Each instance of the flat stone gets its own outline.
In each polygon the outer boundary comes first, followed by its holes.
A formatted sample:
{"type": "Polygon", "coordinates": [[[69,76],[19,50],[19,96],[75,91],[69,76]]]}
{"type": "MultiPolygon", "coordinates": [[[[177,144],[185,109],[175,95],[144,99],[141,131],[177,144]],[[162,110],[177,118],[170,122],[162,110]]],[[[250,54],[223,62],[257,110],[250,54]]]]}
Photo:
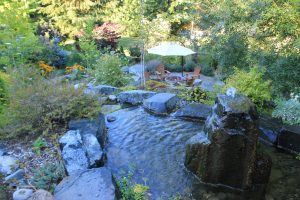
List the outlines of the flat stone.
{"type": "Polygon", "coordinates": [[[129,91],[125,91],[120,93],[117,97],[118,101],[121,103],[127,103],[133,105],[139,105],[143,103],[144,99],[147,99],[151,97],[157,93],[149,91],[141,90],[131,90],[129,91]]]}
{"type": "Polygon", "coordinates": [[[4,175],[8,175],[14,172],[18,167],[17,161],[14,157],[8,156],[0,156],[0,173],[2,173],[4,175]]]}
{"type": "Polygon", "coordinates": [[[120,104],[116,104],[118,105],[102,105],[101,108],[101,112],[106,115],[107,114],[109,114],[116,111],[121,109],[122,108],[120,104]]]}
{"type": "Polygon", "coordinates": [[[5,183],[7,183],[18,182],[23,179],[24,179],[24,177],[25,173],[23,169],[20,169],[10,175],[4,178],[6,179],[4,179],[5,183]]]}
{"type": "Polygon", "coordinates": [[[284,126],[281,130],[278,136],[278,147],[286,150],[293,153],[299,153],[300,151],[300,126],[284,126]]]}
{"type": "Polygon", "coordinates": [[[13,194],[13,200],[26,200],[33,194],[33,190],[31,189],[20,189],[16,190],[13,194]]]}
{"type": "Polygon", "coordinates": [[[87,87],[87,89],[85,91],[86,94],[103,94],[110,95],[112,94],[121,91],[117,88],[112,86],[106,85],[101,85],[93,86],[92,84],[88,84],[87,87]]]}
{"type": "Polygon", "coordinates": [[[56,200],[84,200],[82,199],[91,200],[116,200],[115,190],[115,186],[114,186],[111,172],[107,168],[101,167],[103,168],[97,168],[85,171],[75,176],[65,177],[59,184],[55,189],[54,196],[56,200]]]}
{"type": "Polygon", "coordinates": [[[174,115],[175,117],[190,118],[198,119],[202,120],[206,120],[206,118],[210,115],[212,107],[211,106],[199,103],[191,103],[183,107],[176,111],[174,115]]]}
{"type": "Polygon", "coordinates": [[[38,190],[32,194],[32,196],[27,200],[55,200],[53,195],[49,192],[41,189],[39,190],[38,190]]]}
{"type": "Polygon", "coordinates": [[[108,98],[110,101],[116,101],[117,99],[118,98],[114,95],[109,95],[108,98]]]}
{"type": "Polygon", "coordinates": [[[166,114],[172,112],[179,104],[179,98],[177,95],[169,93],[159,93],[155,95],[145,100],[144,99],[143,106],[144,108],[156,114],[166,114]]]}

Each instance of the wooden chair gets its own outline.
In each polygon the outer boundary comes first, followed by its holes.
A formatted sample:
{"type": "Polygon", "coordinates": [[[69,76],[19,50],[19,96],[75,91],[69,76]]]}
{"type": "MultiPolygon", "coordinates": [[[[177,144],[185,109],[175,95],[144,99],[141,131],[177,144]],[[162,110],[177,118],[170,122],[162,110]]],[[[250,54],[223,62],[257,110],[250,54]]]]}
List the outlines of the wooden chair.
{"type": "Polygon", "coordinates": [[[201,68],[202,67],[196,67],[194,70],[194,72],[192,76],[193,79],[199,79],[200,78],[201,68]]]}
{"type": "Polygon", "coordinates": [[[194,70],[194,72],[192,76],[190,78],[187,73],[186,78],[186,83],[188,86],[192,86],[195,79],[199,79],[200,78],[201,68],[202,67],[196,67],[194,70]]]}
{"type": "Polygon", "coordinates": [[[150,79],[150,72],[145,71],[144,73],[144,77],[146,81],[150,79]]]}
{"type": "Polygon", "coordinates": [[[172,72],[170,72],[166,70],[165,71],[165,66],[163,64],[159,64],[157,67],[155,72],[158,77],[161,81],[164,81],[167,76],[168,78],[168,75],[172,72]]]}

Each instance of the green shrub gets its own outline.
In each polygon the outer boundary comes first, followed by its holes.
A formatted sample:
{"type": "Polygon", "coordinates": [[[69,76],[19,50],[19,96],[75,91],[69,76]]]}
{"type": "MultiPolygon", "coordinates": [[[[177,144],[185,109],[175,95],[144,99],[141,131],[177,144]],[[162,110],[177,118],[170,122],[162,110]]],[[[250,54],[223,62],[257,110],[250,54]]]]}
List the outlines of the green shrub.
{"type": "Polygon", "coordinates": [[[212,67],[210,65],[204,64],[205,65],[201,65],[201,74],[203,74],[207,76],[214,76],[214,71],[212,67]]]}
{"type": "Polygon", "coordinates": [[[148,80],[146,83],[145,88],[147,90],[155,90],[160,88],[164,88],[167,87],[167,84],[166,84],[162,82],[152,80],[148,80]]]}
{"type": "Polygon", "coordinates": [[[207,93],[205,91],[198,87],[195,87],[191,89],[188,89],[184,88],[186,89],[182,92],[184,93],[179,94],[179,96],[188,101],[194,102],[205,103],[208,99],[209,98],[207,93]]]}
{"type": "Polygon", "coordinates": [[[190,60],[190,61],[187,62],[184,66],[184,71],[189,72],[193,72],[195,68],[196,66],[197,68],[197,64],[194,62],[190,60]]]}
{"type": "Polygon", "coordinates": [[[114,55],[104,54],[97,62],[94,68],[88,68],[87,71],[94,79],[96,83],[103,84],[111,85],[114,86],[119,87],[127,85],[131,80],[131,77],[121,71],[122,62],[120,58],[118,56],[114,55]]]}
{"type": "Polygon", "coordinates": [[[88,95],[84,95],[83,90],[79,89],[75,90],[73,85],[66,83],[48,80],[40,76],[38,71],[32,69],[23,71],[20,68],[11,75],[12,83],[10,89],[9,105],[0,116],[0,133],[2,133],[2,137],[6,137],[10,138],[22,135],[23,136],[38,135],[43,132],[46,133],[57,128],[65,127],[70,119],[83,118],[91,118],[96,117],[100,109],[99,102],[95,96],[88,95]]]}
{"type": "Polygon", "coordinates": [[[182,72],[182,66],[178,64],[167,64],[165,65],[167,70],[171,72],[182,72]]]}
{"type": "Polygon", "coordinates": [[[34,186],[38,189],[43,189],[48,191],[53,192],[57,184],[62,180],[65,175],[65,172],[63,164],[61,162],[58,162],[54,163],[45,163],[44,165],[37,169],[33,169],[33,175],[32,182],[34,186]]]}
{"type": "Polygon", "coordinates": [[[292,125],[296,125],[296,124],[300,125],[300,102],[296,99],[298,98],[291,98],[293,99],[286,100],[282,99],[278,99],[275,101],[276,105],[276,107],[272,114],[273,117],[281,118],[282,119],[284,123],[292,125]]]}
{"type": "Polygon", "coordinates": [[[264,80],[263,78],[265,71],[265,69],[261,69],[256,66],[257,67],[252,67],[249,72],[241,70],[237,68],[234,68],[234,74],[227,78],[225,82],[226,83],[224,89],[223,87],[223,91],[226,91],[229,87],[233,87],[236,88],[237,92],[238,92],[250,98],[254,103],[260,107],[262,107],[263,103],[267,101],[271,100],[271,82],[268,80],[264,80]]]}
{"type": "Polygon", "coordinates": [[[163,63],[159,60],[155,59],[156,60],[150,60],[150,61],[146,63],[145,67],[146,71],[153,73],[157,70],[157,67],[161,64],[163,63]]]}

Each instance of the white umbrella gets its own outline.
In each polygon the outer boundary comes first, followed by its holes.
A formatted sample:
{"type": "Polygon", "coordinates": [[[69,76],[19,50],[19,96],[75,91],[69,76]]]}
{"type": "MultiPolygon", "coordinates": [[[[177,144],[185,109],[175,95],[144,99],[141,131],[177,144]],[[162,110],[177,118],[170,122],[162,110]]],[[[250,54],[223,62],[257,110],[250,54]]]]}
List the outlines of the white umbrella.
{"type": "Polygon", "coordinates": [[[177,44],[178,43],[170,42],[165,42],[157,46],[151,48],[147,50],[149,52],[147,53],[155,54],[163,56],[185,56],[196,53],[190,49],[187,48],[177,44]]]}
{"type": "MultiPolygon", "coordinates": [[[[190,49],[177,44],[178,43],[172,42],[165,42],[157,46],[151,48],[147,50],[149,52],[147,53],[155,54],[163,56],[185,56],[193,54],[195,54],[195,52],[190,49]]],[[[182,76],[183,74],[183,65],[182,67],[182,76]]]]}

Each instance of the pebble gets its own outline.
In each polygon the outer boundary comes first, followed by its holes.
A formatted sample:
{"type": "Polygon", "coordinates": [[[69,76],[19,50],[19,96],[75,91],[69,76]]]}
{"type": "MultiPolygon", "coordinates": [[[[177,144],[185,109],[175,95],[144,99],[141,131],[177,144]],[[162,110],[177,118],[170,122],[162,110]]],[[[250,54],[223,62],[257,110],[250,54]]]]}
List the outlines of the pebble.
{"type": "Polygon", "coordinates": [[[112,116],[107,116],[107,121],[110,122],[114,122],[116,119],[116,117],[112,116]]]}
{"type": "Polygon", "coordinates": [[[32,196],[33,192],[33,190],[31,189],[20,189],[16,190],[13,194],[13,200],[26,200],[32,196]]]}

